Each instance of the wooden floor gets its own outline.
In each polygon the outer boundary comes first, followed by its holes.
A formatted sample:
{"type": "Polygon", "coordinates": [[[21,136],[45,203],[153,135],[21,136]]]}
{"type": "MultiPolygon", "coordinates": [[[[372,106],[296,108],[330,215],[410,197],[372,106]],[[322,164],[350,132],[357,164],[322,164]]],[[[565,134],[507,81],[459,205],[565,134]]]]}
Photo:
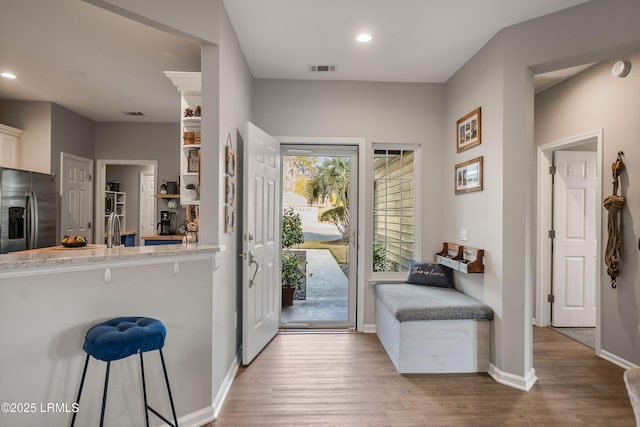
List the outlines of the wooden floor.
{"type": "Polygon", "coordinates": [[[522,392],[499,384],[486,374],[441,374],[401,375],[397,373],[375,334],[339,333],[279,334],[249,367],[241,368],[232,386],[218,419],[207,427],[236,426],[498,426],[506,425],[587,426],[634,426],[634,418],[623,381],[623,369],[595,356],[593,350],[547,328],[534,328],[534,361],[538,382],[529,392],[522,392]]]}

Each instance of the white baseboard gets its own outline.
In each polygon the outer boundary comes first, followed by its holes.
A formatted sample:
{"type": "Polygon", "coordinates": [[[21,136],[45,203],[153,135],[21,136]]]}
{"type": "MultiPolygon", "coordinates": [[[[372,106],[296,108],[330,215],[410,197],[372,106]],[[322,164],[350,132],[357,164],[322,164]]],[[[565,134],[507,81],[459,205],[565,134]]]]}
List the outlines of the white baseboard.
{"type": "Polygon", "coordinates": [[[236,374],[240,366],[241,350],[233,360],[231,365],[221,386],[220,387],[212,405],[214,418],[217,418],[221,410],[227,395],[230,389],[236,374]]]}
{"type": "Polygon", "coordinates": [[[497,382],[522,391],[529,391],[536,382],[537,380],[534,368],[530,369],[526,376],[519,376],[502,371],[493,364],[490,364],[488,374],[497,381],[497,382]]]}
{"type": "Polygon", "coordinates": [[[376,333],[376,325],[374,324],[364,324],[362,330],[362,332],[367,333],[376,333]]]}
{"type": "MultiPolygon", "coordinates": [[[[215,420],[213,408],[211,407],[206,407],[202,409],[179,418],[177,423],[182,427],[199,427],[211,422],[215,420]]],[[[164,424],[160,427],[168,427],[168,424],[164,424]]]]}
{"type": "Polygon", "coordinates": [[[625,369],[633,368],[639,366],[635,364],[620,357],[605,350],[600,350],[600,352],[597,352],[596,355],[612,363],[625,369]]]}

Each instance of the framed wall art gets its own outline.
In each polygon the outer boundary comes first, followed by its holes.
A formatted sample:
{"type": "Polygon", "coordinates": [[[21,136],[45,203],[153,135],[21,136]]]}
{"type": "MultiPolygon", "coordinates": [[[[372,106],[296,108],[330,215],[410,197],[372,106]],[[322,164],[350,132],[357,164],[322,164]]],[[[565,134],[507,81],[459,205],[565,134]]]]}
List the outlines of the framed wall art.
{"type": "Polygon", "coordinates": [[[455,194],[479,191],[483,191],[483,156],[455,165],[455,194]]]}
{"type": "Polygon", "coordinates": [[[229,145],[225,146],[225,172],[230,176],[235,176],[236,168],[236,150],[229,145]]]}
{"type": "Polygon", "coordinates": [[[228,176],[226,177],[225,178],[225,202],[228,204],[232,205],[235,203],[236,185],[236,181],[234,177],[228,176]]]}
{"type": "Polygon", "coordinates": [[[457,121],[456,127],[457,139],[457,152],[461,152],[470,148],[481,144],[481,109],[480,107],[466,115],[457,121]]]}
{"type": "Polygon", "coordinates": [[[235,208],[232,206],[227,205],[229,206],[225,206],[225,231],[226,233],[230,233],[234,231],[235,229],[235,208]]]}

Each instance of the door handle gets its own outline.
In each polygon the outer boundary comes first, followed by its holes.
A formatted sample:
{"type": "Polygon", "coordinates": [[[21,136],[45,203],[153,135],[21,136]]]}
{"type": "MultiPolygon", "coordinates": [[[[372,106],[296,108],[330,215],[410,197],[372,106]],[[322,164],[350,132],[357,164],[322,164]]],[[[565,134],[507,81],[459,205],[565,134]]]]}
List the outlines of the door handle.
{"type": "Polygon", "coordinates": [[[249,251],[248,256],[249,266],[249,270],[254,263],[256,267],[249,281],[249,288],[251,288],[255,283],[255,279],[260,267],[258,263],[255,258],[253,251],[249,251]]]}

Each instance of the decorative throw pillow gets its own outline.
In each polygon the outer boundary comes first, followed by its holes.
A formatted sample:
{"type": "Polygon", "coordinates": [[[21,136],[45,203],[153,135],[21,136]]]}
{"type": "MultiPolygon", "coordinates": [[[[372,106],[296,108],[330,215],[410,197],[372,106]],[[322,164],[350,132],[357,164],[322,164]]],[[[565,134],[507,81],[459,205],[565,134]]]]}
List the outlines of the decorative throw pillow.
{"type": "Polygon", "coordinates": [[[448,267],[438,264],[428,263],[412,260],[410,261],[408,277],[405,282],[412,284],[452,288],[452,270],[448,267]]]}

